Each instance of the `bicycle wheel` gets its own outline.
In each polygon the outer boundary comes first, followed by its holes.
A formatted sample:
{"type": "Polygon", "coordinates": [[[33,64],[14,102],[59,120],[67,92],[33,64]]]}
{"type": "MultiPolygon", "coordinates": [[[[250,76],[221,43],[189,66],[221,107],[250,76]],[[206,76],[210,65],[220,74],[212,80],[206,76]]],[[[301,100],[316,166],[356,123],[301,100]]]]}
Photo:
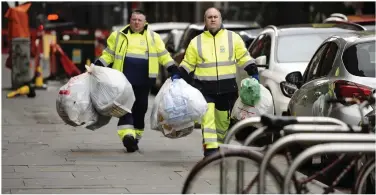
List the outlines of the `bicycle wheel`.
{"type": "Polygon", "coordinates": [[[363,194],[365,193],[370,194],[374,194],[375,192],[375,177],[374,173],[375,167],[375,158],[368,160],[366,164],[362,167],[356,179],[355,185],[354,185],[352,193],[355,194],[363,194]]]}
{"type": "MultiPolygon", "coordinates": [[[[208,157],[203,159],[196,164],[191,170],[187,178],[184,183],[182,194],[189,194],[193,183],[195,182],[196,176],[198,176],[200,172],[204,170],[208,165],[213,164],[217,161],[221,161],[227,158],[231,158],[231,157],[244,160],[248,160],[256,162],[259,166],[263,158],[262,154],[258,153],[254,151],[242,150],[227,150],[225,151],[221,151],[208,157]]],[[[267,172],[271,173],[275,182],[277,183],[277,186],[280,190],[282,187],[283,177],[279,171],[273,165],[269,165],[271,166],[268,166],[267,172]]]]}

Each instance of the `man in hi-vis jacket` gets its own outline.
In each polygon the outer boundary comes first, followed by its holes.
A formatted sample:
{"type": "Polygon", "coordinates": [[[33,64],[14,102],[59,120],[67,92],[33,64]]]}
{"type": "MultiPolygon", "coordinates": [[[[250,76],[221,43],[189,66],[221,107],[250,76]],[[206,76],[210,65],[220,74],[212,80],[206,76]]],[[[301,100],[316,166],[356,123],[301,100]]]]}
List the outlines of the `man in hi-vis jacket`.
{"type": "Polygon", "coordinates": [[[94,65],[107,66],[111,65],[113,69],[123,72],[127,79],[132,85],[134,93],[136,99],[133,106],[132,111],[119,119],[117,130],[119,136],[128,152],[133,152],[138,150],[138,143],[143,134],[145,125],[144,120],[148,105],[148,97],[151,86],[154,83],[159,72],[159,63],[169,70],[175,63],[166,49],[164,43],[158,34],[150,30],[147,23],[145,14],[140,10],[136,10],[131,13],[130,24],[124,27],[118,31],[112,32],[107,41],[107,45],[99,59],[95,61],[94,65]]]}
{"type": "Polygon", "coordinates": [[[237,33],[227,30],[223,28],[221,14],[217,8],[210,8],[206,10],[204,17],[205,27],[204,32],[192,39],[185,53],[185,57],[178,68],[174,66],[170,68],[173,73],[172,79],[177,79],[182,78],[187,80],[189,74],[194,72],[194,87],[201,91],[208,103],[208,110],[202,119],[201,130],[202,128],[204,156],[207,156],[217,151],[220,143],[223,143],[226,134],[230,124],[230,112],[237,98],[238,90],[236,80],[236,65],[243,68],[249,75],[258,80],[258,71],[253,60],[248,52],[242,39],[237,33]]]}

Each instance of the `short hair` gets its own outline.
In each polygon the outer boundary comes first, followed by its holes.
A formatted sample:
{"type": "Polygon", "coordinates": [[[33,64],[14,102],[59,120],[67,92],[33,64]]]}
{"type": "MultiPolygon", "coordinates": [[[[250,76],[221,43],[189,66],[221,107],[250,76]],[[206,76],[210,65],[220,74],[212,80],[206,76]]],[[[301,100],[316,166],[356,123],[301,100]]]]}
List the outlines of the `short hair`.
{"type": "Polygon", "coordinates": [[[134,9],[133,11],[132,9],[131,15],[134,14],[141,14],[145,16],[146,19],[146,15],[144,11],[139,9],[134,9]]]}
{"type": "Polygon", "coordinates": [[[220,17],[222,17],[222,13],[221,12],[218,8],[214,7],[209,7],[211,8],[207,8],[204,13],[204,21],[206,18],[206,12],[210,9],[214,9],[218,11],[220,15],[220,17]]]}

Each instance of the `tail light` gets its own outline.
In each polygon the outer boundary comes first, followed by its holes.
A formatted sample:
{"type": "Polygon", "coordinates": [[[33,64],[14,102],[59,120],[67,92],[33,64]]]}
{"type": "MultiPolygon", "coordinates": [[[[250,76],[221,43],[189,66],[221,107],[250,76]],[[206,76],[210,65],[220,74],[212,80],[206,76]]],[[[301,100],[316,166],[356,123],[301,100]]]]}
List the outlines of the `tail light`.
{"type": "Polygon", "coordinates": [[[59,93],[61,95],[69,95],[70,93],[70,91],[68,90],[60,90],[59,93]]]}
{"type": "Polygon", "coordinates": [[[336,81],[334,82],[335,88],[335,92],[337,99],[348,98],[357,98],[362,101],[372,94],[372,89],[366,86],[357,84],[352,82],[340,80],[341,81],[336,81]]]}

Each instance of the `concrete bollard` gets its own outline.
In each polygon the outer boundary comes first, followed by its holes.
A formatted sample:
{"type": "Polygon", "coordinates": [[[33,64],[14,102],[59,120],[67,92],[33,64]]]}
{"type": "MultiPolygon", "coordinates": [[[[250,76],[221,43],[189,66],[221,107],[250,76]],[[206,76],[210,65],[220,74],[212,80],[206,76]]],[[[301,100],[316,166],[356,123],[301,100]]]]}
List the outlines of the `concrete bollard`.
{"type": "Polygon", "coordinates": [[[11,41],[12,48],[11,54],[12,54],[11,58],[12,66],[11,77],[12,89],[16,89],[24,85],[29,82],[30,82],[31,79],[30,74],[30,40],[29,38],[13,38],[11,41]]]}

